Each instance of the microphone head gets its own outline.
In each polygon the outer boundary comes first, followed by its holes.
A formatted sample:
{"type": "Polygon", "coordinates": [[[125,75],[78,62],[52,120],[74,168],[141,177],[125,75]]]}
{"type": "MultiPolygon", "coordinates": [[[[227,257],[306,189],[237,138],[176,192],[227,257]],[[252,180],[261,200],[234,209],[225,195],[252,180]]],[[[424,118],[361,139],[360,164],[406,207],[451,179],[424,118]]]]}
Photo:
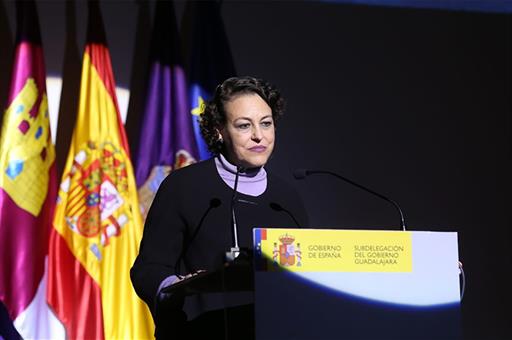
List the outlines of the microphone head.
{"type": "Polygon", "coordinates": [[[219,207],[222,203],[220,199],[216,198],[214,198],[210,200],[210,206],[211,208],[215,208],[219,207]]]}
{"type": "Polygon", "coordinates": [[[308,170],[304,169],[296,169],[293,171],[293,175],[295,179],[304,179],[308,174],[308,170]]]}
{"type": "Polygon", "coordinates": [[[285,209],[282,206],[277,203],[273,202],[272,201],[269,205],[271,209],[272,209],[276,211],[282,211],[285,209]]]}

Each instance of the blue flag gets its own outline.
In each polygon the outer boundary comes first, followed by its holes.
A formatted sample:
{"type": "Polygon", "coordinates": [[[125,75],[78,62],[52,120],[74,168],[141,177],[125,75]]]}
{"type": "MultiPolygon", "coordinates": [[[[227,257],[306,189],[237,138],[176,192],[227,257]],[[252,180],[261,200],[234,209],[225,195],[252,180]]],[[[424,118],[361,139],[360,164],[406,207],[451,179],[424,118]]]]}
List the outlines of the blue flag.
{"type": "Polygon", "coordinates": [[[225,79],[236,75],[235,69],[220,11],[220,4],[216,1],[193,1],[186,4],[183,22],[183,39],[187,42],[186,53],[188,61],[189,91],[189,98],[191,105],[191,113],[193,117],[194,132],[198,147],[200,160],[209,159],[211,155],[200,133],[199,119],[203,109],[203,103],[211,97],[217,85],[225,79]]]}

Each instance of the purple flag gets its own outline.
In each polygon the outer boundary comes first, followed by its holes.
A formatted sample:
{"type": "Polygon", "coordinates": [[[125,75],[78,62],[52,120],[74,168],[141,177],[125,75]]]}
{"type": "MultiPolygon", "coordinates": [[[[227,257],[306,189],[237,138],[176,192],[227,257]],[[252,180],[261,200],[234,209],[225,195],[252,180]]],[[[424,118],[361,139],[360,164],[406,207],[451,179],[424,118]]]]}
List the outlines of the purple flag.
{"type": "Polygon", "coordinates": [[[179,49],[180,44],[173,4],[167,1],[157,1],[155,12],[155,20],[152,34],[148,88],[136,164],[136,178],[144,218],[161,182],[170,171],[194,163],[197,159],[197,148],[194,136],[189,104],[187,95],[186,78],[179,49]]]}
{"type": "Polygon", "coordinates": [[[17,330],[23,338],[54,338],[60,336],[52,331],[53,324],[59,327],[59,323],[46,305],[46,280],[45,261],[48,251],[48,241],[56,195],[56,185],[55,152],[51,136],[46,91],[45,69],[36,7],[33,1],[17,2],[17,38],[13,70],[7,106],[3,119],[0,146],[0,298],[17,330]]]}

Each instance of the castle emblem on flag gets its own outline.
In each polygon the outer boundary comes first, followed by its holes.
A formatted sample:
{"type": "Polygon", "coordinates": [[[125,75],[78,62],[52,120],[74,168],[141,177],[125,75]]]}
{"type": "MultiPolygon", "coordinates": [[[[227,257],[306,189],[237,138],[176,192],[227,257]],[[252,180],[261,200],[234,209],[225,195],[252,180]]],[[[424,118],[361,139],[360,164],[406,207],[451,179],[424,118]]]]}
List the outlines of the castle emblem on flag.
{"type": "Polygon", "coordinates": [[[126,165],[126,157],[122,150],[110,142],[98,143],[90,141],[80,148],[74,159],[72,169],[65,175],[60,188],[58,204],[66,197],[67,203],[65,217],[67,224],[72,231],[83,237],[92,239],[93,243],[90,248],[97,258],[101,260],[101,249],[108,246],[110,238],[121,234],[122,227],[129,221],[130,209],[125,204],[124,196],[126,195],[128,188],[126,165]]]}
{"type": "Polygon", "coordinates": [[[6,122],[2,126],[2,130],[0,134],[0,186],[18,206],[34,216],[38,216],[46,199],[50,177],[49,170],[55,159],[55,152],[51,141],[50,126],[46,94],[39,89],[33,78],[28,78],[23,87],[5,112],[6,122]]]}

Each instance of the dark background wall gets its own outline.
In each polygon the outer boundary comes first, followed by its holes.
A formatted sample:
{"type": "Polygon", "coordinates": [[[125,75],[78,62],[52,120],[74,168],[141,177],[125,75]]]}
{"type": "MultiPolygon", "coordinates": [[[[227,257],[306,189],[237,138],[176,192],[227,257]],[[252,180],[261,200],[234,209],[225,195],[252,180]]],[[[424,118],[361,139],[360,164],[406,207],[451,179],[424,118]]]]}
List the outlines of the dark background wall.
{"type": "MultiPolygon", "coordinates": [[[[459,249],[467,277],[466,294],[462,303],[464,333],[466,339],[503,339],[512,337],[510,313],[511,234],[512,119],[511,103],[512,59],[512,30],[511,15],[359,6],[316,2],[224,2],[222,6],[224,22],[238,73],[263,77],[279,86],[288,99],[288,112],[278,128],[278,147],[269,165],[271,170],[291,179],[291,170],[297,167],[331,169],[401,202],[410,230],[455,231],[459,232],[459,249]]],[[[313,177],[295,184],[303,195],[313,226],[389,229],[397,228],[399,220],[392,206],[352,187],[329,178],[313,177]]],[[[120,2],[103,2],[102,6],[117,84],[140,93],[144,53],[144,42],[148,35],[152,3],[120,2]]],[[[76,74],[80,68],[85,32],[87,9],[80,1],[74,8],[61,2],[39,2],[39,10],[48,74],[76,74]],[[66,36],[73,24],[77,29],[66,36]]],[[[0,39],[7,42],[14,32],[14,2],[0,2],[0,39]]],[[[74,111],[70,102],[66,111],[66,118],[59,127],[57,140],[60,157],[66,158],[66,130],[73,126],[74,111]]],[[[1,54],[2,79],[6,74],[7,43],[1,54]]],[[[185,5],[181,1],[176,7],[179,19],[185,5]]]]}

